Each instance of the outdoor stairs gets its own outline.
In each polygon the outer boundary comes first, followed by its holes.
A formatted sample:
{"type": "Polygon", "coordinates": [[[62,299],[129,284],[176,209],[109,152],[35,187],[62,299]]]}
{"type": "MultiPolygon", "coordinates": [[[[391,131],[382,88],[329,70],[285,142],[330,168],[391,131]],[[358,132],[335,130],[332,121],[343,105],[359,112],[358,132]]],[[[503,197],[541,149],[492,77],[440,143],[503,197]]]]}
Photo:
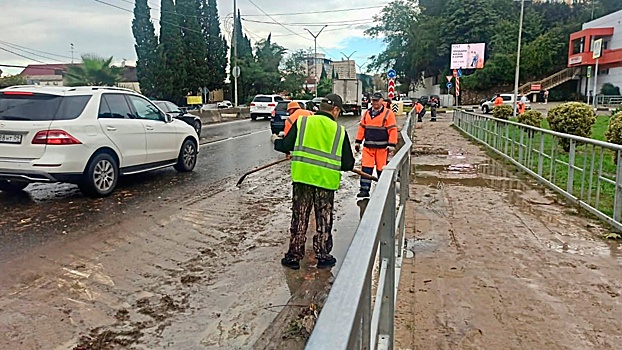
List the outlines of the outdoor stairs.
{"type": "Polygon", "coordinates": [[[574,67],[572,68],[567,68],[561,71],[539,81],[535,81],[529,82],[519,87],[519,94],[522,95],[533,93],[531,91],[531,84],[541,84],[541,91],[549,90],[562,84],[566,82],[577,78],[581,72],[581,68],[574,67]]]}

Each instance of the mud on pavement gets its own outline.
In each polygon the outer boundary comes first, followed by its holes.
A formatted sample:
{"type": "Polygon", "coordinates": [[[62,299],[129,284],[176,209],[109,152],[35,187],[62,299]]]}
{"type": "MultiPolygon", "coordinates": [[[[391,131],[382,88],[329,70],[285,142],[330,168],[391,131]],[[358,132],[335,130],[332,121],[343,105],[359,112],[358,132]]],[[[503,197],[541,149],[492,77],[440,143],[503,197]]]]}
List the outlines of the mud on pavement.
{"type": "Polygon", "coordinates": [[[551,192],[516,176],[511,168],[491,159],[475,144],[470,142],[451,126],[451,115],[442,116],[438,123],[425,122],[416,132],[413,161],[415,173],[407,219],[409,236],[407,246],[415,258],[405,259],[399,291],[396,319],[396,348],[407,349],[621,349],[622,335],[619,322],[622,317],[621,297],[622,287],[620,262],[622,254],[618,244],[603,240],[600,236],[606,231],[598,222],[582,217],[576,209],[566,206],[551,192]]]}
{"type": "MultiPolygon", "coordinates": [[[[241,188],[234,187],[235,179],[230,179],[198,192],[181,203],[174,203],[158,211],[118,223],[97,232],[84,232],[84,236],[73,241],[47,245],[0,266],[0,349],[249,349],[264,334],[272,321],[288,307],[284,306],[306,281],[317,280],[321,282],[310,298],[300,297],[306,302],[319,304],[326,294],[332,274],[318,272],[311,257],[303,261],[304,268],[297,272],[286,271],[279,263],[289,237],[290,197],[291,187],[287,163],[270,170],[249,176],[241,188]]],[[[343,205],[356,194],[356,177],[344,175],[344,186],[336,195],[336,227],[347,212],[343,205]]],[[[344,250],[349,241],[338,228],[335,234],[336,248],[344,250]]],[[[308,233],[315,232],[312,222],[308,233]]],[[[287,333],[273,335],[287,338],[287,333]]]]}

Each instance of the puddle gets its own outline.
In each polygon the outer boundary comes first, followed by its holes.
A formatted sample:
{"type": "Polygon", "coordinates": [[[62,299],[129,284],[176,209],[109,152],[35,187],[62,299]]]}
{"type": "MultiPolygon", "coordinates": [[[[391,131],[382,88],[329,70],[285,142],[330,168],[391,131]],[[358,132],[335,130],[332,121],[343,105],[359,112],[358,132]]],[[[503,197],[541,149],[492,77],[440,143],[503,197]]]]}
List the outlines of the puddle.
{"type": "Polygon", "coordinates": [[[432,252],[439,248],[440,242],[431,240],[414,238],[415,239],[407,239],[405,243],[405,249],[415,254],[419,253],[428,252],[432,252]]]}

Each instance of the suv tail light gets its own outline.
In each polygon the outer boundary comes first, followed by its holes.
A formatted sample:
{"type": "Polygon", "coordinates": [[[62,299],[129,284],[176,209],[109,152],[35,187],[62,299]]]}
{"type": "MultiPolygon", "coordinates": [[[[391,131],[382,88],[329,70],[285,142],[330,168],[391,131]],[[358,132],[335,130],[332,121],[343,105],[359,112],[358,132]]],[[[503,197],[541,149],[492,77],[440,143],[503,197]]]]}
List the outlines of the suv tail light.
{"type": "Polygon", "coordinates": [[[255,106],[255,103],[251,103],[250,106],[255,106]]]}
{"type": "Polygon", "coordinates": [[[83,144],[80,141],[68,133],[62,130],[44,130],[38,132],[33,139],[32,144],[62,145],[68,145],[83,144]]]}
{"type": "Polygon", "coordinates": [[[269,107],[276,107],[276,104],[272,103],[268,104],[269,107]]]}

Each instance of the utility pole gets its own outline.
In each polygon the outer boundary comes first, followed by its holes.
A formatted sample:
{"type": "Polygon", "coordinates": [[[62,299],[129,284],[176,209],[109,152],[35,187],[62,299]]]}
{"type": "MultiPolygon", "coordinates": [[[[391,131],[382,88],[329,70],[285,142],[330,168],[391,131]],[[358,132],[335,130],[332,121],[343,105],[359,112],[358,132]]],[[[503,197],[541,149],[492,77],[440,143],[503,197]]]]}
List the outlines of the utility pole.
{"type": "Polygon", "coordinates": [[[515,77],[514,95],[513,110],[513,117],[516,118],[517,110],[517,104],[519,84],[520,66],[521,49],[522,31],[523,22],[524,14],[524,6],[525,0],[521,0],[521,8],[519,26],[518,44],[517,53],[517,59],[515,77]]]}
{"type": "Polygon", "coordinates": [[[238,82],[237,67],[237,29],[236,31],[237,25],[237,0],[233,0],[234,11],[233,12],[233,65],[232,72],[234,76],[234,107],[238,107],[238,82]]]}
{"type": "Polygon", "coordinates": [[[324,25],[320,31],[316,34],[313,34],[309,29],[305,28],[304,29],[311,34],[311,35],[314,39],[314,56],[313,61],[314,65],[314,69],[315,95],[316,99],[318,96],[318,87],[317,66],[317,39],[321,33],[327,26],[328,25],[324,25]]]}
{"type": "Polygon", "coordinates": [[[74,44],[72,43],[70,43],[71,51],[71,58],[72,56],[71,64],[74,64],[74,44]]]}
{"type": "MultiPolygon", "coordinates": [[[[354,51],[349,55],[347,55],[342,52],[340,53],[347,59],[348,65],[348,76],[351,76],[350,63],[349,65],[350,58],[358,51],[354,51]]],[[[356,77],[355,78],[356,80],[356,77]]]]}

